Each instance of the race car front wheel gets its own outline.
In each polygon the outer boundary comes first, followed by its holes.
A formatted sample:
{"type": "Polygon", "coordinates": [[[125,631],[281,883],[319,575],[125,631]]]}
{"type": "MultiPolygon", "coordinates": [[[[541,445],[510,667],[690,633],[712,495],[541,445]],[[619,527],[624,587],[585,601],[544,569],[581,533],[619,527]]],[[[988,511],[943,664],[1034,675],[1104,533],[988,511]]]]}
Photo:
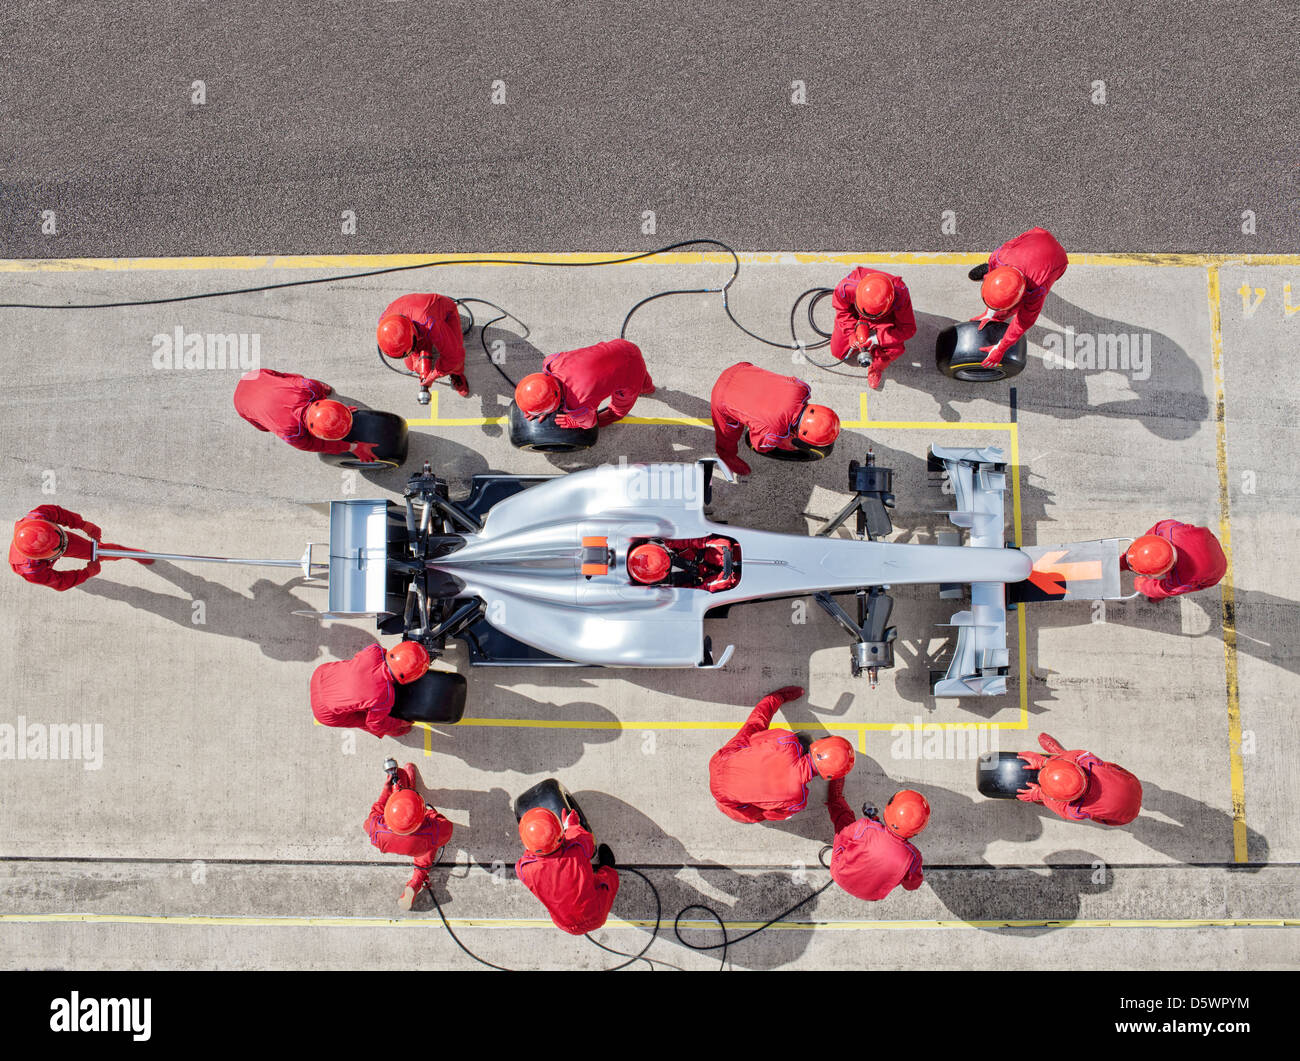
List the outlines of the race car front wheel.
{"type": "Polygon", "coordinates": [[[352,428],[344,441],[371,443],[374,447],[375,462],[364,462],[351,452],[321,456],[328,462],[341,467],[378,470],[400,467],[406,460],[408,449],[408,429],[405,419],[397,414],[369,409],[358,409],[353,414],[352,428]]]}
{"type": "Polygon", "coordinates": [[[560,428],[555,423],[554,414],[532,421],[523,415],[513,401],[509,408],[508,420],[510,441],[513,446],[522,449],[557,453],[578,451],[591,448],[597,442],[598,428],[594,426],[588,429],[574,428],[560,428]]]}
{"type": "Polygon", "coordinates": [[[467,695],[467,683],[465,677],[457,673],[431,670],[414,682],[396,687],[395,703],[390,715],[406,721],[446,725],[458,723],[464,714],[467,695]]]}
{"type": "Polygon", "coordinates": [[[982,367],[982,361],[988,356],[979,348],[997,343],[1005,334],[1008,325],[1004,322],[989,321],[981,331],[975,321],[965,321],[943,329],[936,339],[936,365],[943,374],[960,381],[978,383],[995,382],[1016,376],[1025,368],[1027,361],[1027,341],[1023,336],[1006,352],[998,365],[990,368],[982,367]]]}

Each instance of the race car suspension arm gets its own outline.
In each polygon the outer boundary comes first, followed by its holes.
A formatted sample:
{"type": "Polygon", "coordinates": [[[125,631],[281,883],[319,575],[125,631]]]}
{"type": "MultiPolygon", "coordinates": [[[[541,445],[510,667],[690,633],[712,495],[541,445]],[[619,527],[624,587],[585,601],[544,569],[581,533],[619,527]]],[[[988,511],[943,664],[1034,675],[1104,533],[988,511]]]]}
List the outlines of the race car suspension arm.
{"type": "Polygon", "coordinates": [[[888,625],[894,601],[885,591],[887,587],[875,586],[857,590],[858,620],[854,621],[828,592],[817,593],[815,598],[819,604],[855,641],[851,646],[851,675],[858,678],[866,668],[871,688],[877,687],[879,668],[892,668],[894,664],[893,644],[897,634],[896,627],[888,625]]]}

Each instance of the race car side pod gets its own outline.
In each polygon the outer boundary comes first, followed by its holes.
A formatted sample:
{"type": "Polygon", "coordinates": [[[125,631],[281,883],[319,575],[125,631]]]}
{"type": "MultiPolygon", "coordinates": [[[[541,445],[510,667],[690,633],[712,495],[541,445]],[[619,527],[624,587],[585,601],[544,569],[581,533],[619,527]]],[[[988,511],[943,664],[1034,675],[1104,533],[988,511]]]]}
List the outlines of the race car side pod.
{"type": "Polygon", "coordinates": [[[93,542],[92,562],[102,558],[146,559],[211,563],[218,563],[253,566],[291,567],[300,569],[305,578],[312,579],[312,568],[328,568],[330,564],[323,562],[313,562],[311,558],[312,542],[308,544],[299,560],[284,560],[222,557],[101,548],[98,542],[93,542]]]}

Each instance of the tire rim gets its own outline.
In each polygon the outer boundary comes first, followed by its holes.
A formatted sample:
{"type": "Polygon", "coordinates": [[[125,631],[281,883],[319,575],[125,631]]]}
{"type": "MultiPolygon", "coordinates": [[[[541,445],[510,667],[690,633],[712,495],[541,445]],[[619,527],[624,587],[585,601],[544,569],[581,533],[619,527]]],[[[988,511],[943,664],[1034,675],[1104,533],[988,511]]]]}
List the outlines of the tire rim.
{"type": "Polygon", "coordinates": [[[1005,370],[999,367],[995,368],[976,367],[962,367],[954,371],[954,377],[963,382],[994,382],[1006,378],[1005,370]]]}

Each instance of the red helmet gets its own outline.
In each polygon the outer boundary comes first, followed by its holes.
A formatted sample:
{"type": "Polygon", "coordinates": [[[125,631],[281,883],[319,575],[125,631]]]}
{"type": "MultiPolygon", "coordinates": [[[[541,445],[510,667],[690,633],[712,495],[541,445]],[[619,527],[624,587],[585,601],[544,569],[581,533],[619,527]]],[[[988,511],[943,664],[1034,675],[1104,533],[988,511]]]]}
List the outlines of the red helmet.
{"type": "Polygon", "coordinates": [[[883,818],[885,825],[899,836],[905,839],[916,835],[926,827],[930,817],[930,807],[922,794],[913,790],[901,790],[893,796],[885,808],[883,818]]]}
{"type": "Polygon", "coordinates": [[[1176,549],[1169,540],[1157,535],[1147,534],[1136,539],[1128,549],[1126,557],[1129,568],[1137,574],[1153,577],[1163,575],[1173,567],[1177,558],[1176,549]]]}
{"type": "Polygon", "coordinates": [[[861,315],[869,317],[879,317],[890,310],[894,300],[894,287],[891,279],[883,274],[871,273],[862,278],[857,285],[855,296],[856,307],[861,315]]]}
{"type": "Polygon", "coordinates": [[[380,319],[377,329],[377,343],[381,352],[387,356],[395,358],[407,355],[412,349],[415,337],[415,330],[410,318],[399,314],[389,314],[380,319]]]}
{"type": "Polygon", "coordinates": [[[304,423],[309,433],[317,438],[333,441],[342,439],[350,432],[352,425],[352,415],[348,407],[340,402],[330,399],[316,400],[309,404],[304,415],[304,423]]]}
{"type": "Polygon", "coordinates": [[[853,748],[849,741],[840,736],[830,736],[813,741],[808,751],[812,758],[814,767],[820,776],[827,780],[834,780],[846,776],[854,766],[855,756],[853,748]]]}
{"type": "Polygon", "coordinates": [[[428,652],[419,642],[406,640],[387,650],[385,657],[389,669],[398,683],[407,684],[419,678],[429,669],[430,659],[428,652]]]}
{"type": "Polygon", "coordinates": [[[560,845],[563,835],[563,830],[560,820],[551,810],[541,807],[535,807],[524,813],[519,822],[519,834],[524,847],[529,853],[537,855],[546,855],[556,850],[560,845]]]}
{"type": "Polygon", "coordinates": [[[65,533],[60,527],[46,520],[37,518],[23,518],[15,524],[14,545],[19,553],[31,560],[42,560],[55,559],[63,553],[67,546],[67,538],[65,533]]]}
{"type": "Polygon", "coordinates": [[[425,801],[416,791],[409,789],[401,789],[389,796],[384,808],[384,822],[392,832],[403,835],[409,834],[415,831],[423,821],[425,816],[425,801]]]}
{"type": "Polygon", "coordinates": [[[814,446],[827,446],[835,441],[840,431],[840,421],[838,415],[827,406],[806,404],[798,420],[797,437],[802,441],[814,446]]]}
{"type": "Polygon", "coordinates": [[[1010,309],[1019,303],[1024,294],[1026,283],[1024,275],[1016,268],[1008,266],[999,266],[988,271],[983,280],[981,288],[981,296],[987,307],[996,311],[1002,311],[1010,309]]]}
{"type": "Polygon", "coordinates": [[[667,576],[671,568],[671,557],[666,548],[656,543],[643,543],[632,548],[628,553],[627,564],[629,573],[636,582],[648,585],[660,582],[667,576]]]}
{"type": "Polygon", "coordinates": [[[548,415],[559,408],[562,398],[562,391],[558,380],[548,373],[532,373],[523,377],[516,386],[515,395],[516,404],[529,420],[548,415]]]}
{"type": "Polygon", "coordinates": [[[1050,798],[1067,802],[1075,800],[1083,795],[1087,787],[1087,775],[1076,763],[1060,758],[1052,758],[1039,770],[1038,783],[1044,795],[1050,798]]]}

